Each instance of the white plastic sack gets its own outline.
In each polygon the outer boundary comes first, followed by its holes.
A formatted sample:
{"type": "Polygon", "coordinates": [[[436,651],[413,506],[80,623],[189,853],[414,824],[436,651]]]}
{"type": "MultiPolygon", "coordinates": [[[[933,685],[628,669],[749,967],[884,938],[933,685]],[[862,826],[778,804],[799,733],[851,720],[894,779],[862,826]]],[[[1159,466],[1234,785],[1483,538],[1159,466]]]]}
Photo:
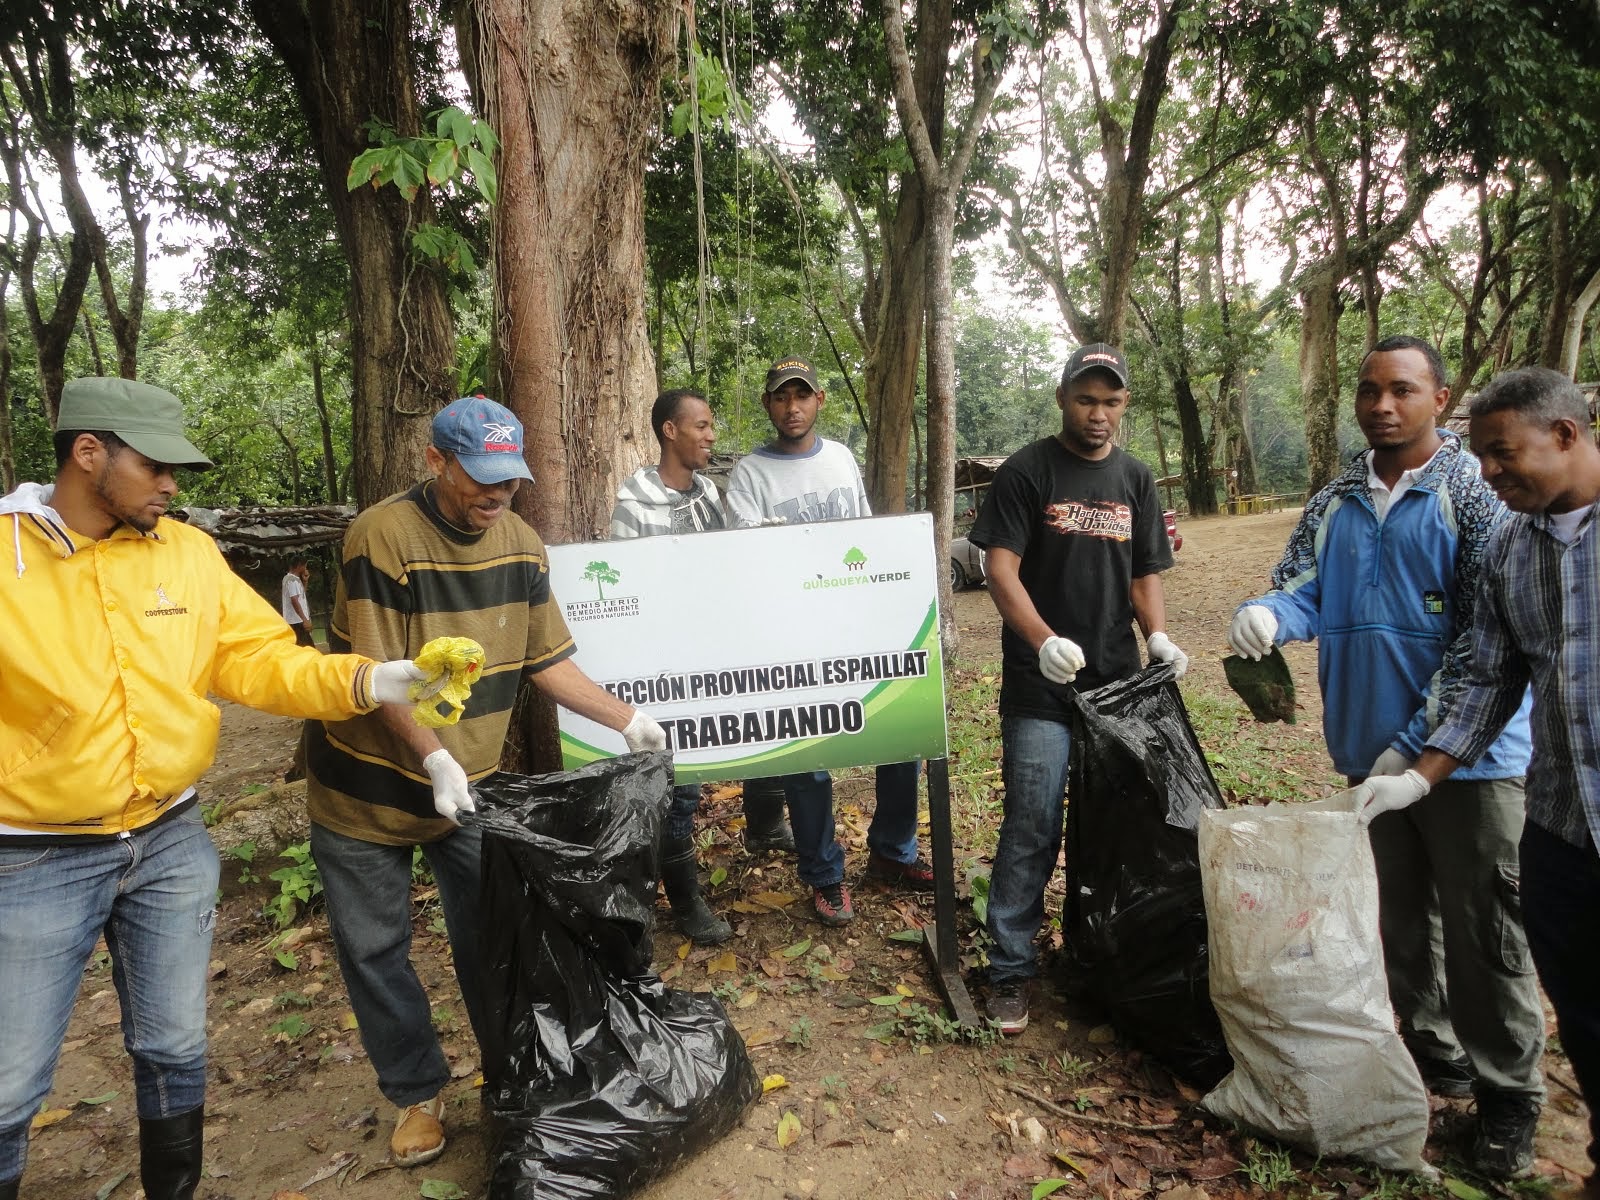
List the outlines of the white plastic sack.
{"type": "Polygon", "coordinates": [[[1350,791],[1321,802],[1201,812],[1199,830],[1200,861],[1209,932],[1211,996],[1236,1067],[1202,1102],[1209,1112],[1318,1155],[1349,1155],[1390,1170],[1432,1173],[1421,1157],[1429,1122],[1428,1100],[1417,1069],[1397,1033],[1388,995],[1378,920],[1379,900],[1375,866],[1366,830],[1358,823],[1350,791]]]}

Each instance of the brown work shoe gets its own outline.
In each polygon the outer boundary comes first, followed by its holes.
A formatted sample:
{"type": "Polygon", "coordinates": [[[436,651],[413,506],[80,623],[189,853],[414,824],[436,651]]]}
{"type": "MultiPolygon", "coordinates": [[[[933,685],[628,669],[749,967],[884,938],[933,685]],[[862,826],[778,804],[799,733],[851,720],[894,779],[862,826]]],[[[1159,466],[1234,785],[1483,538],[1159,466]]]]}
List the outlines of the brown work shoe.
{"type": "Polygon", "coordinates": [[[445,1105],[439,1095],[429,1100],[400,1109],[390,1144],[391,1156],[396,1165],[406,1167],[424,1164],[438,1158],[444,1152],[446,1141],[442,1120],[445,1105]]]}

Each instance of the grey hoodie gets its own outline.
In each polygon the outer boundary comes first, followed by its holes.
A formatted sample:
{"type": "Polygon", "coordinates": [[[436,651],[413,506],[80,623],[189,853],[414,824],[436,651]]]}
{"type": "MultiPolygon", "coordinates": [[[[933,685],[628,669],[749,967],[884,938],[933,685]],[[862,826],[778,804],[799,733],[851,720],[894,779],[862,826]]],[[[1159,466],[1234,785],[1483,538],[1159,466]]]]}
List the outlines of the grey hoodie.
{"type": "Polygon", "coordinates": [[[716,486],[702,474],[694,473],[692,491],[685,493],[669,488],[661,481],[657,466],[648,466],[640,469],[621,484],[612,517],[611,535],[614,539],[644,537],[675,532],[695,532],[724,529],[726,524],[716,486]]]}

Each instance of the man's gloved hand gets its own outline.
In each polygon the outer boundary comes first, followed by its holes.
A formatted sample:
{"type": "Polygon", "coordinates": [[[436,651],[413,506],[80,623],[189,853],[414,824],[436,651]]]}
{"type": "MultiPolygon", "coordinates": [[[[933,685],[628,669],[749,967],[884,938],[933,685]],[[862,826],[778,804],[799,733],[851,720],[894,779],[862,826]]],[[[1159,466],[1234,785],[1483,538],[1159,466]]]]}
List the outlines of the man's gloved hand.
{"type": "Polygon", "coordinates": [[[1228,636],[1229,644],[1236,654],[1254,660],[1259,660],[1271,650],[1278,631],[1278,620],[1271,610],[1263,605],[1247,605],[1238,610],[1231,624],[1228,636]]]}
{"type": "Polygon", "coordinates": [[[640,710],[635,709],[633,716],[621,732],[625,742],[630,752],[653,751],[666,749],[667,743],[666,733],[660,725],[640,710]]]}
{"type": "Polygon", "coordinates": [[[1413,766],[1414,760],[1401,751],[1391,747],[1384,750],[1375,761],[1368,773],[1368,777],[1383,776],[1397,776],[1402,775],[1413,766]]]}
{"type": "Polygon", "coordinates": [[[443,817],[459,826],[459,813],[475,813],[476,809],[465,772],[447,750],[441,748],[429,754],[423,761],[422,766],[429,776],[433,787],[435,810],[443,817]]]}
{"type": "Polygon", "coordinates": [[[1398,776],[1372,776],[1355,789],[1364,802],[1358,811],[1358,818],[1362,825],[1368,825],[1376,816],[1386,812],[1405,808],[1426,796],[1430,790],[1430,784],[1421,774],[1411,768],[1398,776]]]}
{"type": "Polygon", "coordinates": [[[376,705],[389,703],[404,704],[410,703],[409,689],[412,684],[426,678],[426,673],[417,668],[411,660],[395,660],[376,664],[369,677],[372,697],[376,705]]]}
{"type": "Polygon", "coordinates": [[[1174,677],[1181,680],[1187,669],[1189,660],[1187,655],[1173,643],[1165,632],[1159,631],[1151,634],[1147,640],[1147,648],[1152,658],[1157,661],[1171,664],[1174,668],[1174,677]]]}
{"type": "Polygon", "coordinates": [[[1038,660],[1041,673],[1050,681],[1059,684],[1071,683],[1086,664],[1086,659],[1080,647],[1069,639],[1058,636],[1052,636],[1044,641],[1038,652],[1038,660]]]}

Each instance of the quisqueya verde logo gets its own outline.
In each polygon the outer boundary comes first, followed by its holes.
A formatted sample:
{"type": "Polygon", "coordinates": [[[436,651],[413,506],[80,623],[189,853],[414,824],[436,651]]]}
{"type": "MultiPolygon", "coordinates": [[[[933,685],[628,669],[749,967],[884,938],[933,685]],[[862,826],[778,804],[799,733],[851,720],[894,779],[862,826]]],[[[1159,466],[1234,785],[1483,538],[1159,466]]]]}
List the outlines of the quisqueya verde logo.
{"type": "Polygon", "coordinates": [[[802,590],[821,590],[872,584],[879,584],[905,581],[911,578],[910,571],[868,571],[868,557],[858,546],[851,546],[841,559],[845,572],[841,575],[826,576],[817,572],[813,578],[801,581],[802,590]]]}

